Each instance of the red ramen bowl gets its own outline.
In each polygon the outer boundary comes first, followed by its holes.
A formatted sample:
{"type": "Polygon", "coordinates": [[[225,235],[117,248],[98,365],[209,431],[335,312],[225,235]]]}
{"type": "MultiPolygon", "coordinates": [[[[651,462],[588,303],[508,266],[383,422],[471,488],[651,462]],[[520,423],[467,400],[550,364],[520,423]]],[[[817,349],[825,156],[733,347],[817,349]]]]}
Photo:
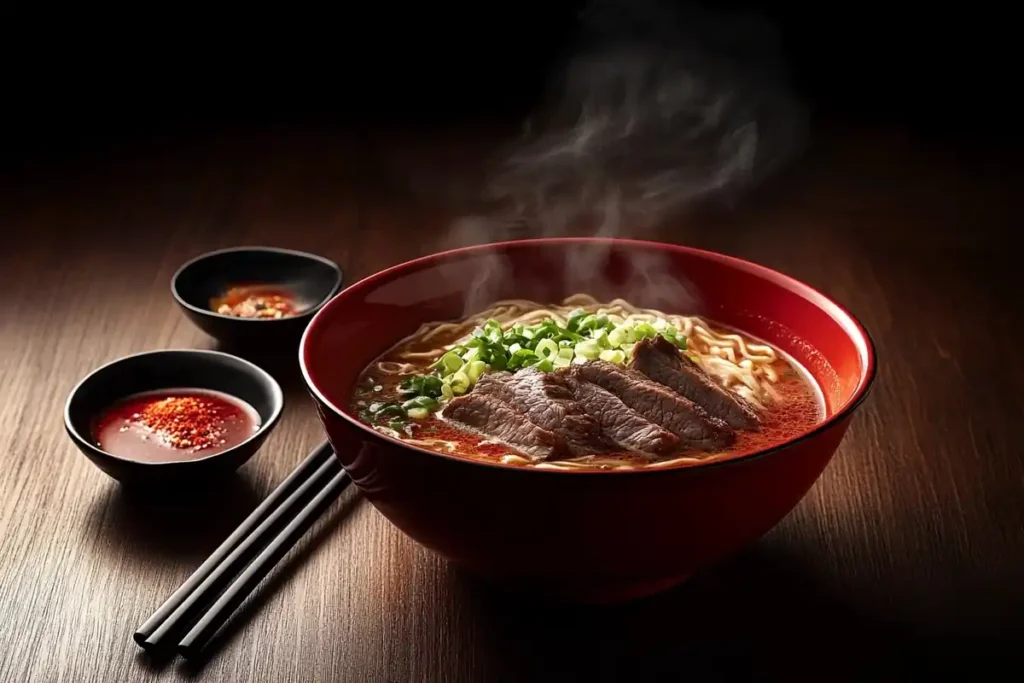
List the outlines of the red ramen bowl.
{"type": "Polygon", "coordinates": [[[598,602],[625,600],[661,591],[762,536],[794,508],[827,466],[875,376],[875,355],[869,335],[847,311],[813,288],[765,267],[720,254],[667,244],[607,239],[540,239],[488,245],[444,252],[389,268],[348,287],[318,312],[306,330],[299,349],[302,370],[333,448],[354,482],[376,508],[408,536],[456,564],[490,578],[571,600],[598,602]],[[661,468],[606,471],[561,471],[491,464],[431,452],[386,436],[361,423],[349,406],[359,374],[382,353],[426,322],[460,319],[498,300],[518,298],[550,303],[584,292],[606,302],[620,297],[640,307],[701,316],[765,340],[801,363],[819,384],[825,399],[825,418],[818,426],[768,450],[661,468]]]}

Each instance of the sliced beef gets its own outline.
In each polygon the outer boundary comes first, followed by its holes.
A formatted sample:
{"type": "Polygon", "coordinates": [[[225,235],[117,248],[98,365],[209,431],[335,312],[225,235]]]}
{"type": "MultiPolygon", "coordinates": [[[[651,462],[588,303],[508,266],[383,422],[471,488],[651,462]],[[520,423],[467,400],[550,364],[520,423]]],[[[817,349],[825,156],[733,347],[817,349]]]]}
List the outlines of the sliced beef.
{"type": "Polygon", "coordinates": [[[684,446],[710,451],[720,450],[730,445],[735,439],[735,432],[725,423],[719,419],[711,416],[699,406],[658,383],[635,371],[610,363],[598,360],[571,367],[571,374],[580,380],[596,384],[615,395],[625,404],[648,420],[665,428],[682,439],[684,446]]]}
{"type": "Polygon", "coordinates": [[[599,422],[578,404],[573,394],[558,375],[551,373],[543,373],[533,368],[526,368],[514,374],[506,373],[494,373],[480,378],[472,393],[491,396],[503,402],[517,411],[538,427],[554,433],[564,440],[573,456],[587,455],[615,450],[615,443],[603,434],[599,422]]]}
{"type": "Polygon", "coordinates": [[[760,419],[748,402],[723,388],[692,360],[679,352],[678,348],[667,340],[659,336],[642,340],[634,348],[630,367],[674,391],[702,407],[710,414],[721,419],[735,429],[760,430],[760,419]]]}
{"type": "Polygon", "coordinates": [[[568,455],[568,446],[561,437],[532,423],[522,414],[505,403],[492,396],[472,392],[449,402],[441,412],[444,417],[516,449],[536,461],[564,458],[568,455]]]}
{"type": "Polygon", "coordinates": [[[605,435],[626,450],[652,455],[666,455],[679,448],[681,440],[675,434],[648,420],[625,404],[614,395],[596,384],[581,381],[570,375],[565,375],[566,384],[572,391],[576,399],[598,422],[605,435]]]}

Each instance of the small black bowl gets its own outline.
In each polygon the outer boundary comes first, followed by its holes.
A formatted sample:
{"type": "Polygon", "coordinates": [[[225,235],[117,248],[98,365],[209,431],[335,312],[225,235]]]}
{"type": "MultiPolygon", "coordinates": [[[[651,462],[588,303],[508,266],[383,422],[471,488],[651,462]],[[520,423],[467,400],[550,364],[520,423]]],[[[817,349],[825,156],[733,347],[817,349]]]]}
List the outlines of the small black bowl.
{"type": "Polygon", "coordinates": [[[164,350],[141,353],[121,358],[98,368],[88,375],[72,390],[65,407],[64,422],[68,434],[82,452],[108,475],[125,483],[148,483],[211,477],[233,472],[248,460],[261,446],[281,415],[284,403],[283,392],[276,380],[262,369],[243,359],[221,352],[197,350],[164,350]],[[234,447],[201,459],[156,463],[129,460],[102,450],[96,446],[92,434],[92,421],[104,410],[119,400],[138,393],[171,388],[192,388],[218,391],[243,400],[253,407],[261,417],[261,426],[251,437],[234,447]]]}
{"type": "Polygon", "coordinates": [[[171,293],[189,318],[209,335],[229,345],[257,346],[298,341],[307,324],[318,310],[340,290],[344,274],[337,264],[323,257],[293,250],[265,247],[238,247],[209,252],[186,262],[172,278],[171,293]],[[301,308],[299,315],[278,319],[240,318],[217,313],[210,308],[211,300],[224,295],[231,286],[258,284],[284,288],[294,294],[301,308]]]}

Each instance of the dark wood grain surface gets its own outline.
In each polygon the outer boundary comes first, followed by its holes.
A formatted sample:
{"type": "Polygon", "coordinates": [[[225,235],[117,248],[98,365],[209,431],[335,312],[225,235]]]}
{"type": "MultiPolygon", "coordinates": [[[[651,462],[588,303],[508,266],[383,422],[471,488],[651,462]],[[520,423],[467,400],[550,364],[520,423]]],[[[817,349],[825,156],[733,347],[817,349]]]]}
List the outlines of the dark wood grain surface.
{"type": "Polygon", "coordinates": [[[214,490],[189,489],[142,497],[122,489],[77,452],[61,426],[64,401],[77,379],[102,363],[144,349],[215,346],[180,314],[169,295],[169,277],[184,260],[209,249],[251,242],[319,252],[344,265],[348,282],[447,244],[446,229],[456,209],[438,189],[480,156],[488,136],[271,132],[159,144],[10,176],[2,189],[0,279],[0,681],[416,681],[681,680],[691,677],[887,679],[996,662],[1018,672],[1024,597],[1024,472],[1019,437],[1024,411],[1019,233],[1021,175],[1009,153],[927,145],[895,130],[821,130],[804,162],[731,209],[708,209],[646,236],[705,247],[749,258],[802,279],[847,305],[874,335],[880,358],[879,380],[826,473],[793,513],[756,545],[666,595],[628,605],[598,609],[544,604],[496,590],[456,572],[403,536],[354,494],[347,496],[249,601],[221,639],[219,651],[200,667],[148,662],[129,635],[274,485],[323,437],[290,353],[256,358],[279,377],[288,395],[285,416],[260,453],[231,482],[214,490]]]}

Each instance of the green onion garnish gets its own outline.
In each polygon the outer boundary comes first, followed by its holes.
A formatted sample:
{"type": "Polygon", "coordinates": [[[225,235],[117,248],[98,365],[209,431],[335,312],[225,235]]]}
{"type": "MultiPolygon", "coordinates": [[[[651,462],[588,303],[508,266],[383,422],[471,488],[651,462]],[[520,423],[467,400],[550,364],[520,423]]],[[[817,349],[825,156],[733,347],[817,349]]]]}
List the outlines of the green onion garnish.
{"type": "Polygon", "coordinates": [[[399,403],[371,403],[360,415],[372,421],[390,420],[389,424],[400,423],[410,429],[415,425],[405,420],[423,420],[445,403],[469,391],[488,372],[517,371],[531,366],[545,372],[597,359],[618,364],[629,363],[636,341],[660,335],[681,349],[686,349],[686,337],[667,320],[657,319],[652,322],[625,322],[623,317],[589,313],[578,308],[570,314],[565,325],[550,319],[531,325],[517,323],[504,330],[497,320],[489,320],[473,331],[467,340],[450,348],[430,366],[430,372],[404,378],[397,389],[403,400],[399,403]]]}

